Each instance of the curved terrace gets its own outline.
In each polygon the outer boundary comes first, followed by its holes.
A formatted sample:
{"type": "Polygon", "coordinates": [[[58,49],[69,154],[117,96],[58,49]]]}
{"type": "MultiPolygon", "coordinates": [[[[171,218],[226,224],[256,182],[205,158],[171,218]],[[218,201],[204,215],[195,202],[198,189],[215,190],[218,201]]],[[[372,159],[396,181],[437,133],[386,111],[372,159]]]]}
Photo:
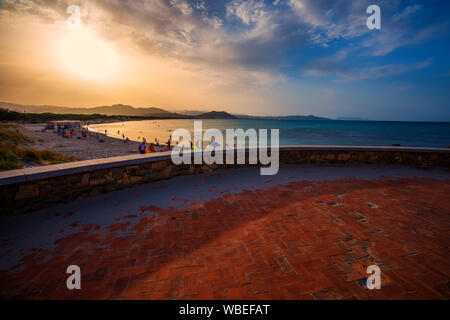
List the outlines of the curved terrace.
{"type": "MultiPolygon", "coordinates": [[[[258,167],[244,167],[231,170],[218,167],[186,167],[179,171],[171,167],[166,155],[134,156],[83,162],[1,173],[0,188],[5,199],[7,190],[21,190],[24,202],[30,203],[29,214],[2,216],[1,231],[0,296],[4,298],[65,299],[357,299],[400,298],[404,299],[449,298],[450,265],[447,258],[449,241],[448,198],[450,192],[449,149],[331,147],[282,147],[280,151],[281,167],[277,176],[260,176],[258,167]],[[52,204],[44,185],[62,179],[92,192],[88,197],[80,193],[65,198],[67,203],[52,204]],[[66,268],[73,264],[79,265],[82,273],[82,290],[68,290],[66,286],[66,268]],[[366,289],[367,266],[377,264],[382,270],[382,290],[366,289]],[[33,198],[48,197],[48,208],[33,209],[33,198]],[[122,175],[127,172],[130,188],[115,183],[118,172],[122,175]],[[133,180],[141,170],[147,172],[149,179],[133,180]],[[113,170],[111,181],[107,181],[108,170],[113,170]],[[426,167],[426,163],[440,166],[426,167]]],[[[60,182],[60,189],[52,189],[53,194],[64,196],[64,184],[60,182]]]]}

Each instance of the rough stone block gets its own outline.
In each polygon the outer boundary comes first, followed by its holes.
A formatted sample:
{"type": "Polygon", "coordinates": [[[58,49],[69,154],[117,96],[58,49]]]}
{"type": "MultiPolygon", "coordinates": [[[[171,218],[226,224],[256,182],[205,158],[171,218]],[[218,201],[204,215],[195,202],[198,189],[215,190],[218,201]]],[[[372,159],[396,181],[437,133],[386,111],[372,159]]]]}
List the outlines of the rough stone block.
{"type": "Polygon", "coordinates": [[[340,161],[346,161],[350,159],[351,157],[351,155],[349,154],[339,154],[338,159],[340,161]]]}
{"type": "Polygon", "coordinates": [[[16,201],[19,200],[27,199],[37,197],[39,196],[39,189],[38,185],[34,184],[30,185],[24,185],[20,186],[15,198],[16,201]]]}
{"type": "Polygon", "coordinates": [[[158,162],[152,163],[152,164],[151,168],[154,169],[158,169],[163,168],[167,166],[167,163],[164,161],[160,161],[162,162],[158,162]]]}
{"type": "Polygon", "coordinates": [[[135,165],[136,166],[130,166],[126,167],[126,170],[128,174],[132,174],[136,173],[139,169],[139,166],[135,165]]]}
{"type": "Polygon", "coordinates": [[[94,178],[90,180],[90,185],[93,186],[104,184],[106,181],[106,179],[102,178],[94,178]]]}
{"type": "Polygon", "coordinates": [[[124,172],[123,176],[123,180],[124,184],[129,185],[127,184],[131,184],[130,183],[128,176],[126,172],[124,172]]]}
{"type": "Polygon", "coordinates": [[[143,177],[139,176],[132,176],[131,178],[130,176],[130,181],[132,184],[140,182],[143,180],[143,177]]]}
{"type": "Polygon", "coordinates": [[[104,176],[107,182],[109,183],[115,180],[114,179],[112,172],[109,172],[108,174],[104,176]]]}
{"type": "Polygon", "coordinates": [[[86,186],[90,184],[89,183],[90,173],[85,173],[85,175],[84,173],[82,177],[81,184],[82,186],[86,186]]]}

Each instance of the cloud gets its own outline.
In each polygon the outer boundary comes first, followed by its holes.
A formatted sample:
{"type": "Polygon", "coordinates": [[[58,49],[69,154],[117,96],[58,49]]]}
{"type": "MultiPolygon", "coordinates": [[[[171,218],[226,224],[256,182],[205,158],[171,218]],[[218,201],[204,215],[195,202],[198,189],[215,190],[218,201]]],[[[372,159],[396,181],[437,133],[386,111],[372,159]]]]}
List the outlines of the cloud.
{"type": "Polygon", "coordinates": [[[401,20],[410,16],[414,13],[422,8],[422,5],[418,4],[413,4],[415,5],[410,5],[404,8],[404,10],[400,12],[393,15],[392,19],[393,21],[397,21],[401,20]]]}
{"type": "Polygon", "coordinates": [[[366,68],[362,68],[359,70],[354,69],[354,72],[347,75],[342,76],[338,81],[348,81],[365,80],[367,79],[374,80],[382,78],[388,78],[397,75],[408,73],[412,71],[423,69],[427,67],[431,64],[432,60],[429,59],[422,62],[406,65],[408,64],[395,64],[383,65],[366,68]]]}
{"type": "Polygon", "coordinates": [[[338,0],[334,1],[320,0],[289,0],[288,4],[297,15],[300,23],[303,23],[310,36],[312,43],[326,47],[335,42],[341,40],[349,41],[358,39],[361,47],[368,49],[366,55],[382,56],[387,55],[398,48],[422,42],[432,37],[443,26],[438,24],[418,25],[412,17],[424,7],[420,4],[409,5],[401,9],[401,0],[381,0],[376,3],[381,7],[382,23],[381,31],[369,30],[366,26],[367,15],[365,10],[373,1],[354,1],[338,0]]]}
{"type": "Polygon", "coordinates": [[[39,0],[17,0],[15,5],[8,9],[9,21],[19,18],[28,19],[37,19],[50,25],[56,22],[64,23],[68,16],[66,12],[67,6],[74,3],[80,5],[83,25],[95,29],[108,40],[116,42],[124,49],[130,45],[150,55],[157,55],[176,59],[186,63],[190,58],[193,63],[209,64],[209,68],[241,68],[251,70],[275,72],[274,67],[282,65],[280,53],[285,50],[300,46],[304,43],[305,33],[298,29],[297,25],[288,19],[289,14],[270,9],[276,7],[271,4],[267,5],[262,0],[232,1],[222,3],[223,8],[216,9],[219,4],[203,1],[169,0],[136,0],[132,1],[114,0],[79,0],[75,1],[39,0]],[[243,27],[235,26],[236,19],[242,23],[243,27]]]}
{"type": "Polygon", "coordinates": [[[413,31],[402,28],[392,28],[392,29],[376,35],[362,42],[361,46],[367,48],[366,52],[368,55],[379,56],[384,56],[401,47],[417,44],[427,40],[436,35],[442,29],[442,25],[434,25],[428,26],[418,31],[413,31]]]}
{"type": "MultiPolygon", "coordinates": [[[[192,8],[186,1],[182,0],[170,0],[170,4],[174,7],[178,9],[183,15],[188,15],[192,14],[193,10],[192,8]]],[[[196,8],[202,8],[202,6],[200,6],[196,8]]]]}
{"type": "MultiPolygon", "coordinates": [[[[327,45],[331,42],[340,39],[352,39],[367,33],[369,31],[366,26],[366,9],[369,3],[368,1],[348,1],[338,0],[334,1],[314,0],[289,0],[288,4],[297,15],[299,22],[305,24],[311,37],[312,42],[316,44],[327,45]]],[[[386,1],[380,1],[383,3],[386,1]]]]}
{"type": "Polygon", "coordinates": [[[349,63],[350,56],[358,48],[353,48],[351,49],[343,49],[330,56],[314,60],[306,65],[303,70],[306,75],[318,77],[331,77],[338,81],[354,81],[370,79],[388,78],[392,76],[410,72],[428,67],[432,62],[431,58],[424,61],[413,64],[397,64],[379,65],[368,67],[363,66],[357,67],[356,63],[349,63]]]}
{"type": "Polygon", "coordinates": [[[234,0],[226,5],[228,15],[234,15],[238,17],[244,24],[249,25],[252,23],[256,23],[262,19],[268,13],[264,9],[265,6],[263,1],[257,0],[234,0]]]}
{"type": "Polygon", "coordinates": [[[0,13],[0,17],[14,23],[14,19],[17,15],[26,16],[29,18],[35,18],[43,22],[50,23],[54,23],[60,21],[66,11],[68,6],[61,1],[51,0],[11,0],[5,2],[1,8],[0,13]]]}
{"type": "Polygon", "coordinates": [[[353,71],[353,67],[349,64],[344,61],[350,52],[350,50],[340,50],[331,56],[315,60],[314,60],[305,66],[304,70],[307,75],[314,76],[331,76],[344,77],[349,75],[353,71]]]}
{"type": "MultiPolygon", "coordinates": [[[[262,1],[253,0],[247,1],[231,1],[224,5],[224,11],[221,15],[219,10],[212,10],[209,6],[209,2],[198,2],[195,6],[190,2],[173,0],[169,2],[160,0],[146,1],[137,1],[124,5],[123,1],[115,0],[102,1],[94,0],[95,4],[103,16],[96,18],[96,25],[104,28],[103,32],[116,42],[121,38],[129,40],[145,53],[151,55],[158,55],[173,59],[187,66],[195,67],[208,74],[220,74],[231,82],[235,82],[239,79],[248,78],[249,85],[254,81],[273,79],[280,79],[279,67],[283,65],[282,52],[292,47],[294,42],[299,46],[303,44],[304,34],[298,31],[297,26],[282,21],[278,12],[271,11],[262,1]],[[119,29],[116,23],[110,27],[97,22],[111,19],[123,24],[119,29]],[[235,26],[236,19],[241,22],[241,26],[235,26]],[[240,76],[247,71],[247,76],[240,76]]],[[[220,84],[227,80],[222,79],[220,84]]]]}
{"type": "MultiPolygon", "coordinates": [[[[366,8],[372,1],[322,0],[288,0],[280,1],[246,0],[214,1],[194,0],[135,0],[131,1],[115,0],[16,0],[13,5],[9,5],[0,14],[9,21],[18,21],[17,17],[38,19],[48,24],[65,22],[67,5],[76,3],[81,6],[83,25],[95,29],[107,40],[115,43],[123,50],[137,50],[147,55],[167,58],[183,64],[183,68],[195,69],[206,74],[222,75],[231,81],[255,77],[254,81],[283,78],[281,69],[290,64],[285,53],[297,49],[307,49],[311,46],[330,46],[339,41],[343,40],[345,49],[331,55],[306,64],[304,71],[308,75],[331,75],[364,79],[364,75],[355,75],[353,64],[345,61],[348,53],[373,56],[383,56],[402,46],[418,43],[427,39],[437,32],[438,25],[427,26],[416,32],[411,32],[411,16],[422,9],[422,5],[411,5],[401,9],[399,0],[379,0],[383,17],[391,15],[392,19],[383,19],[382,32],[372,32],[366,26],[366,8]],[[347,42],[354,41],[354,47],[346,47],[347,42]]],[[[378,66],[383,70],[393,71],[396,67],[378,66]]],[[[378,70],[373,67],[372,74],[376,74],[378,70]]]]}

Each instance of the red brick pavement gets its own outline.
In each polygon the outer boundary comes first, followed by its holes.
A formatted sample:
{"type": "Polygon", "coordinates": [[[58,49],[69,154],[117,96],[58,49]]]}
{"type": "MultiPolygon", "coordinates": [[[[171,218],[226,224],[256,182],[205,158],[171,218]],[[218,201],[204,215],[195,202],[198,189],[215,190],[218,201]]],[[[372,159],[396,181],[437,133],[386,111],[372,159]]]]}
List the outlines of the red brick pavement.
{"type": "Polygon", "coordinates": [[[107,228],[91,225],[84,226],[84,231],[59,239],[54,250],[36,249],[11,270],[0,272],[0,296],[4,298],[25,299],[448,299],[450,295],[450,221],[449,217],[450,181],[418,179],[347,180],[316,182],[295,182],[287,185],[227,195],[215,200],[200,202],[186,208],[162,210],[156,207],[141,208],[138,224],[127,221],[127,217],[107,228]],[[382,271],[382,290],[368,290],[365,286],[367,265],[378,264],[382,271]],[[65,269],[72,264],[80,265],[82,272],[82,290],[67,290],[65,269]]]}

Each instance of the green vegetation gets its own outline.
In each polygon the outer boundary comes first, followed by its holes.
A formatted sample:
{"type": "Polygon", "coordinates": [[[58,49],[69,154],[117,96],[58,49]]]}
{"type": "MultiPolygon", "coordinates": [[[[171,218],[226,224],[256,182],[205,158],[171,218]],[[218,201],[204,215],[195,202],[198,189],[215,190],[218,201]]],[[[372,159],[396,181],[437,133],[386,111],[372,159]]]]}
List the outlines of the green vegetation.
{"type": "Polygon", "coordinates": [[[34,139],[28,137],[18,132],[17,127],[16,125],[10,124],[0,124],[0,143],[7,142],[15,144],[23,144],[30,143],[34,142],[34,139]]]}
{"type": "MultiPolygon", "coordinates": [[[[121,115],[89,114],[69,114],[47,113],[31,113],[11,111],[0,107],[0,121],[31,123],[44,123],[53,121],[72,120],[86,121],[103,120],[116,120],[120,121],[127,120],[146,120],[169,119],[236,119],[238,118],[224,111],[218,112],[214,111],[198,115],[191,115],[191,116],[172,113],[162,110],[162,114],[157,114],[145,116],[131,115],[127,115],[127,110],[123,110],[121,115]]],[[[121,112],[121,110],[116,110],[112,111],[107,109],[111,107],[101,107],[95,109],[102,109],[98,111],[103,111],[111,113],[114,112],[121,112]]],[[[74,112],[78,111],[80,109],[75,109],[74,112]]],[[[134,108],[130,107],[132,110],[136,110],[134,108]]],[[[252,119],[255,117],[247,117],[252,119]]]]}
{"type": "Polygon", "coordinates": [[[88,121],[92,121],[101,119],[106,120],[121,120],[128,119],[141,120],[158,119],[155,117],[128,116],[126,117],[118,115],[109,116],[98,114],[65,114],[43,113],[24,113],[13,111],[8,110],[0,108],[0,121],[7,121],[27,123],[45,123],[53,121],[71,120],[88,121]]]}
{"type": "Polygon", "coordinates": [[[77,160],[72,156],[65,155],[54,151],[48,150],[36,150],[30,147],[29,144],[34,142],[34,140],[18,132],[17,127],[13,125],[0,124],[0,171],[10,170],[23,168],[22,162],[28,162],[37,163],[42,165],[57,164],[77,160]]]}

